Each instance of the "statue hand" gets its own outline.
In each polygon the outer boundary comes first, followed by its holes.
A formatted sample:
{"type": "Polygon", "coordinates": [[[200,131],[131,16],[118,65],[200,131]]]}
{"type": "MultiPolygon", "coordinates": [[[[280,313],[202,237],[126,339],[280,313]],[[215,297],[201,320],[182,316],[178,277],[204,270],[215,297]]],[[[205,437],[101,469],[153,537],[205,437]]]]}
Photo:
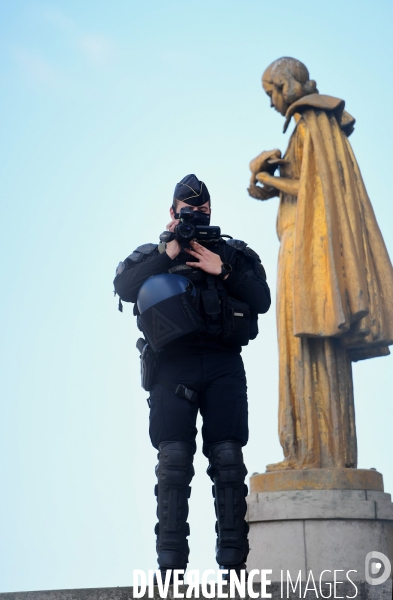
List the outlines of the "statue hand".
{"type": "Polygon", "coordinates": [[[274,187],[275,179],[275,177],[266,172],[262,172],[257,174],[256,173],[255,179],[256,177],[256,180],[265,185],[272,186],[274,187]]]}
{"type": "Polygon", "coordinates": [[[261,171],[267,171],[274,174],[275,167],[272,167],[268,162],[269,159],[277,158],[281,158],[281,152],[278,148],[270,151],[264,151],[260,154],[254,159],[250,163],[250,169],[253,174],[259,173],[261,171]]]}
{"type": "Polygon", "coordinates": [[[250,196],[258,200],[263,201],[267,200],[276,196],[278,196],[278,190],[274,188],[268,187],[263,187],[255,185],[249,185],[248,192],[250,196]]]}

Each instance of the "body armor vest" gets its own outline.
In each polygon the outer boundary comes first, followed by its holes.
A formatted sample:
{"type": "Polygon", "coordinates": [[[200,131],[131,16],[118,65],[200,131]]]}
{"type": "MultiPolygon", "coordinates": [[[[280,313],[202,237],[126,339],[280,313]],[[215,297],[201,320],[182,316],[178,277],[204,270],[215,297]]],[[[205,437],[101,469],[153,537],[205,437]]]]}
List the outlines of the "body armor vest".
{"type": "MultiPolygon", "coordinates": [[[[228,295],[223,281],[217,277],[186,265],[181,254],[167,273],[177,276],[181,275],[192,283],[193,294],[176,294],[166,299],[164,304],[154,306],[154,296],[148,313],[142,316],[136,303],[134,307],[134,314],[137,315],[138,327],[146,336],[154,351],[158,351],[171,341],[191,333],[202,333],[215,338],[229,345],[246,345],[258,335],[257,314],[251,311],[247,304],[228,295]]],[[[165,275],[157,275],[147,280],[141,288],[140,292],[155,278],[166,277],[165,275]]],[[[230,240],[230,242],[237,242],[246,246],[242,241],[230,240]]],[[[250,256],[251,270],[254,257],[250,256]]],[[[233,247],[229,249],[229,255],[233,253],[233,247]]],[[[226,262],[230,262],[230,255],[227,261],[225,256],[226,262]]],[[[158,251],[156,246],[152,251],[158,251]]],[[[188,262],[190,257],[187,255],[188,262]]]]}

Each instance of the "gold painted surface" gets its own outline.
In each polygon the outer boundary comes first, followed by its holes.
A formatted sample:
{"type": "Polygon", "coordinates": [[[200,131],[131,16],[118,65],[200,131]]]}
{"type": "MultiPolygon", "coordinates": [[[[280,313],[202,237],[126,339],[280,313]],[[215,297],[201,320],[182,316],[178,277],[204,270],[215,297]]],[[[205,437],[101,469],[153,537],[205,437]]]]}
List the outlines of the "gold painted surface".
{"type": "MultiPolygon", "coordinates": [[[[279,351],[279,437],[284,453],[284,461],[267,466],[267,471],[292,469],[341,468],[354,469],[357,465],[357,448],[352,377],[352,361],[390,354],[388,346],[393,343],[393,269],[353,152],[348,139],[354,128],[354,119],[344,110],[344,100],[318,94],[315,82],[309,80],[306,67],[294,59],[285,58],[275,62],[265,71],[262,81],[274,107],[286,117],[286,127],[293,116],[296,125],[283,159],[279,163],[280,177],[272,175],[271,159],[266,160],[266,150],[250,164],[252,174],[249,194],[261,201],[280,195],[277,225],[280,248],[278,262],[277,301],[277,323],[279,351]]],[[[281,155],[275,150],[270,153],[276,159],[281,155]]]]}
{"type": "Polygon", "coordinates": [[[250,493],[283,491],[302,490],[316,490],[320,489],[327,490],[357,490],[384,491],[383,478],[381,473],[373,470],[344,468],[342,469],[320,469],[298,470],[285,470],[261,474],[250,477],[250,493]]]}

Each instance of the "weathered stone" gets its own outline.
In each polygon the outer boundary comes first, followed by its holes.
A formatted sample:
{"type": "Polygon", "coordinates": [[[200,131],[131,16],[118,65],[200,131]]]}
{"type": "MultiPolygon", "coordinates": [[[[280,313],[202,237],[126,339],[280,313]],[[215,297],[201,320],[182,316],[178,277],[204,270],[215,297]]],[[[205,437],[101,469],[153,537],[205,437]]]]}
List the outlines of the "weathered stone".
{"type": "Polygon", "coordinates": [[[384,491],[382,474],[374,470],[345,468],[329,469],[322,468],[320,469],[306,469],[308,470],[295,469],[271,472],[252,476],[250,479],[250,493],[278,491],[300,490],[305,489],[320,489],[324,490],[335,489],[348,489],[357,490],[384,491]]]}
{"type": "Polygon", "coordinates": [[[385,520],[392,520],[393,522],[393,503],[389,502],[378,502],[378,501],[374,504],[376,504],[376,514],[378,519],[385,520]]]}
{"type": "Polygon", "coordinates": [[[333,570],[356,570],[350,577],[357,581],[365,579],[365,560],[368,553],[372,551],[383,552],[393,564],[393,504],[387,500],[390,495],[381,493],[377,496],[381,501],[370,499],[370,494],[365,490],[312,490],[302,489],[289,491],[261,492],[249,499],[248,510],[248,517],[250,525],[250,553],[247,565],[251,568],[260,568],[273,569],[273,582],[278,580],[281,570],[290,572],[292,578],[300,571],[307,573],[310,569],[317,578],[326,570],[323,579],[331,580],[333,570]]]}
{"type": "Polygon", "coordinates": [[[258,493],[258,502],[249,502],[248,511],[248,518],[250,522],[261,521],[267,521],[309,519],[376,519],[375,501],[366,499],[365,491],[359,490],[300,490],[298,491],[258,493]]]}
{"type": "Polygon", "coordinates": [[[248,496],[250,502],[255,501],[255,496],[257,496],[257,501],[260,502],[270,501],[271,502],[276,501],[282,498],[302,501],[305,500],[312,500],[321,501],[322,499],[326,501],[338,501],[343,502],[348,500],[353,501],[359,500],[361,501],[372,500],[366,497],[366,490],[300,490],[269,492],[262,492],[258,494],[251,494],[248,496]]]}
{"type": "Polygon", "coordinates": [[[304,526],[302,521],[289,521],[283,522],[251,523],[249,536],[250,552],[247,563],[248,570],[257,569],[272,569],[273,572],[271,578],[272,581],[280,581],[280,573],[281,569],[288,570],[295,579],[300,570],[305,576],[306,568],[304,538],[304,526]]]}
{"type": "Polygon", "coordinates": [[[391,494],[379,491],[367,490],[366,491],[366,498],[369,500],[374,500],[382,502],[391,502],[391,494]]]}
{"type": "MultiPolygon", "coordinates": [[[[384,523],[378,521],[346,520],[323,520],[311,521],[305,521],[305,539],[307,568],[318,574],[326,569],[335,570],[343,570],[342,576],[349,570],[354,568],[357,572],[350,575],[353,580],[365,580],[365,558],[370,551],[378,551],[387,555],[386,534],[384,523]]],[[[324,579],[332,580],[332,573],[326,573],[324,579]]]]}
{"type": "Polygon", "coordinates": [[[248,511],[248,518],[251,523],[255,521],[276,521],[298,519],[375,519],[375,503],[373,500],[360,502],[356,501],[343,502],[339,500],[309,500],[305,498],[296,500],[281,498],[273,502],[265,502],[261,501],[249,504],[248,511]]]}

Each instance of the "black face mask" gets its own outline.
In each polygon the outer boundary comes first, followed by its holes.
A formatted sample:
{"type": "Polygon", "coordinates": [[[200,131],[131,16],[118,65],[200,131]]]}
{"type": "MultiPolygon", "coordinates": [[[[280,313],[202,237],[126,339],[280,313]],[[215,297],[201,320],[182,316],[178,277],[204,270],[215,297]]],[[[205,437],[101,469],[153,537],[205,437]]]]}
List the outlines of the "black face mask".
{"type": "MultiPolygon", "coordinates": [[[[205,213],[200,211],[195,210],[193,211],[189,211],[192,212],[192,220],[190,221],[193,225],[208,226],[209,226],[210,222],[210,214],[205,213]]],[[[180,218],[180,214],[176,213],[174,218],[179,219],[180,218]]]]}

